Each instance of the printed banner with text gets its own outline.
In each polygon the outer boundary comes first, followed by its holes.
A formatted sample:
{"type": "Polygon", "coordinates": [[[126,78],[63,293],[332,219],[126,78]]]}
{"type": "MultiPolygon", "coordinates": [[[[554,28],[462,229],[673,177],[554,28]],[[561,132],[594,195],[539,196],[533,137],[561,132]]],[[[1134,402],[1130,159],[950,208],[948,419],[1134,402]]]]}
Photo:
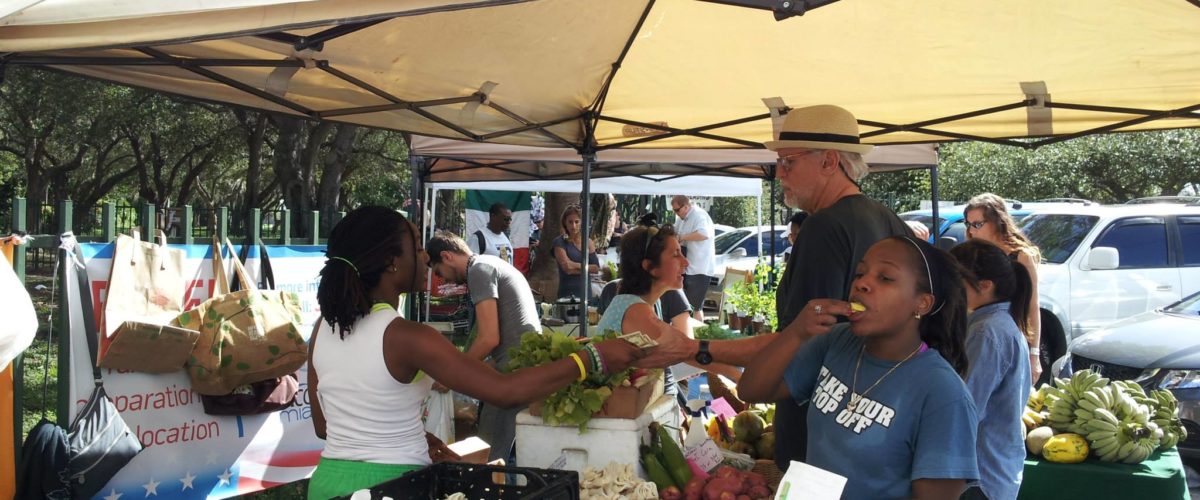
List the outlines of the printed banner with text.
{"type": "MultiPolygon", "coordinates": [[[[304,479],[310,475],[325,444],[314,435],[306,386],[306,372],[303,367],[298,373],[301,387],[294,404],[285,410],[253,416],[215,416],[204,414],[202,403],[183,370],[167,374],[127,373],[103,369],[103,379],[108,395],[145,449],[107,485],[97,498],[130,500],[150,497],[167,498],[225,498],[304,479]]],[[[307,338],[319,316],[316,294],[320,270],[325,260],[323,246],[285,246],[268,248],[278,290],[292,291],[300,295],[303,311],[302,333],[307,338]]],[[[184,274],[187,279],[186,309],[211,297],[214,287],[210,245],[170,245],[188,251],[184,274]]],[[[88,398],[93,386],[82,320],[74,322],[81,327],[71,333],[71,376],[72,420],[88,398]]],[[[82,244],[91,285],[89,290],[98,316],[103,309],[113,250],[113,244],[82,244]]],[[[257,250],[252,248],[246,266],[252,276],[258,276],[259,263],[257,250]]],[[[77,317],[83,313],[77,300],[69,312],[77,317]]],[[[75,293],[76,285],[68,284],[68,293],[75,293]]]]}

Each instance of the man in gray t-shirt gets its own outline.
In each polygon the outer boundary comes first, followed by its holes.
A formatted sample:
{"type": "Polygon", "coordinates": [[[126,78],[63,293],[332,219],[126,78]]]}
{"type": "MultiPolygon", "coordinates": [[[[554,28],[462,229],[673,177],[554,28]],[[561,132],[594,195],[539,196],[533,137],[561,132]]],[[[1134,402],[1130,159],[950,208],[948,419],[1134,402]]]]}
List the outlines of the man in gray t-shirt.
{"type": "MultiPolygon", "coordinates": [[[[509,349],[518,345],[522,335],[528,332],[541,333],[541,325],[532,291],[523,275],[513,266],[500,258],[488,255],[474,255],[463,239],[453,234],[441,232],[430,239],[426,247],[429,258],[429,265],[437,275],[448,282],[467,285],[475,314],[475,336],[466,352],[468,356],[488,362],[501,371],[507,369],[509,349]]],[[[480,404],[479,436],[492,446],[490,460],[509,457],[515,436],[515,416],[522,408],[506,409],[480,404]]]]}

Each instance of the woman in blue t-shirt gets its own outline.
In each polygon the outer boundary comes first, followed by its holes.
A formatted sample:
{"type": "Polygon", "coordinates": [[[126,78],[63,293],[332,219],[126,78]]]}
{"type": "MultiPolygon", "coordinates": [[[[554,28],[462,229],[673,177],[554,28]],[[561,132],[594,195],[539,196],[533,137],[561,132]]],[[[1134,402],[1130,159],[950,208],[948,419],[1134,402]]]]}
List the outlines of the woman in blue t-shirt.
{"type": "Polygon", "coordinates": [[[799,316],[748,366],[739,384],[739,395],[748,401],[777,401],[790,394],[797,401],[809,402],[807,464],[847,477],[842,499],[957,499],[969,480],[977,480],[976,440],[977,422],[975,408],[962,380],[968,366],[963,341],[966,328],[965,296],[956,264],[948,254],[912,237],[892,237],[873,244],[859,264],[849,294],[849,302],[831,299],[815,299],[806,304],[799,316]],[[838,323],[840,317],[849,319],[849,323],[838,323]]]}
{"type": "Polygon", "coordinates": [[[965,343],[969,366],[966,383],[979,414],[977,455],[979,461],[980,481],[969,488],[963,499],[1016,499],[1020,488],[1025,456],[1021,419],[1031,388],[1030,358],[1028,345],[1022,332],[1026,330],[1032,285],[1031,278],[1024,265],[1008,256],[1000,247],[980,239],[972,239],[953,248],[950,252],[962,266],[968,307],[971,311],[965,343]]]}

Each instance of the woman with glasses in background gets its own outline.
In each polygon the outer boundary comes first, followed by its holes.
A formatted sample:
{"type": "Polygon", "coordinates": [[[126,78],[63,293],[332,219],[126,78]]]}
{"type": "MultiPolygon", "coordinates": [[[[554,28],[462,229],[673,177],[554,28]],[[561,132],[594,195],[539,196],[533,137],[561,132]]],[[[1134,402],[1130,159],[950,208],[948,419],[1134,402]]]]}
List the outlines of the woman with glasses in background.
{"type": "Polygon", "coordinates": [[[1040,308],[1038,296],[1038,265],[1041,261],[1040,250],[1017,227],[1015,221],[1007,211],[1005,200],[1000,196],[990,193],[983,193],[969,200],[964,211],[967,236],[989,242],[999,247],[1012,259],[1024,266],[1030,277],[1032,284],[1031,294],[1027,310],[1027,319],[1024,333],[1029,345],[1031,379],[1036,386],[1043,371],[1040,348],[1041,342],[1041,327],[1040,308]]]}
{"type": "MultiPolygon", "coordinates": [[[[584,267],[582,263],[582,256],[581,211],[579,206],[572,204],[565,208],[560,219],[562,233],[553,240],[554,253],[558,267],[558,273],[559,281],[557,295],[560,298],[571,296],[580,297],[582,284],[584,280],[584,267]]],[[[599,262],[595,252],[594,245],[589,239],[587,275],[599,274],[599,262]]],[[[593,293],[593,297],[599,294],[593,293]]]]}

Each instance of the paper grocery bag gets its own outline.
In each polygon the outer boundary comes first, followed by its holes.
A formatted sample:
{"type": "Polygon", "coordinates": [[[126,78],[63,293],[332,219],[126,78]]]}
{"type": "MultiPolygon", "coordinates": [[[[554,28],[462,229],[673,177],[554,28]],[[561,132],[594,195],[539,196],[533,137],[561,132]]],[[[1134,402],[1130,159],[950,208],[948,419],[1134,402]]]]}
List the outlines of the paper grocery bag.
{"type": "Polygon", "coordinates": [[[182,368],[191,349],[182,349],[181,344],[194,344],[198,335],[171,330],[164,331],[161,327],[167,325],[182,312],[186,290],[183,268],[186,255],[182,250],[168,248],[164,235],[160,230],[158,243],[140,241],[137,236],[119,236],[114,246],[107,297],[102,314],[101,345],[101,366],[116,369],[159,372],[182,368]],[[111,360],[107,359],[110,351],[116,356],[111,360]]]}

